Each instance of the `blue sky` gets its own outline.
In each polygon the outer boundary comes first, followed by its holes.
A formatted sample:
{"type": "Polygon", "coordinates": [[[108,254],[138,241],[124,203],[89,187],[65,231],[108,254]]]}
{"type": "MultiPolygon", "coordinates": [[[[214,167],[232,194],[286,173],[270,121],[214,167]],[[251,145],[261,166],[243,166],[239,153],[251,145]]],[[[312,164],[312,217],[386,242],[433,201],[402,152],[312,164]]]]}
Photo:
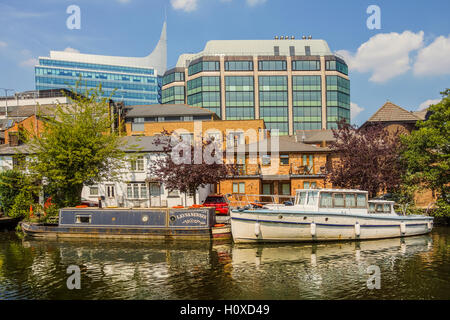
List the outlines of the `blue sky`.
{"type": "Polygon", "coordinates": [[[165,15],[167,16],[168,56],[168,68],[175,66],[179,54],[200,52],[208,40],[235,39],[272,39],[276,35],[293,35],[297,38],[306,35],[327,41],[331,50],[344,56],[350,68],[352,109],[357,116],[352,118],[353,123],[361,124],[388,99],[410,111],[440,99],[439,92],[450,86],[450,0],[411,1],[397,0],[346,1],[260,0],[18,0],[0,0],[0,87],[21,91],[34,89],[34,65],[38,56],[48,56],[50,50],[63,50],[70,48],[86,53],[125,56],[144,56],[150,53],[158,41],[165,15]],[[71,30],[66,27],[67,14],[66,10],[69,5],[78,5],[81,10],[81,28],[71,30]],[[381,11],[381,29],[368,30],[366,22],[370,15],[366,11],[370,5],[377,5],[381,11]]]}

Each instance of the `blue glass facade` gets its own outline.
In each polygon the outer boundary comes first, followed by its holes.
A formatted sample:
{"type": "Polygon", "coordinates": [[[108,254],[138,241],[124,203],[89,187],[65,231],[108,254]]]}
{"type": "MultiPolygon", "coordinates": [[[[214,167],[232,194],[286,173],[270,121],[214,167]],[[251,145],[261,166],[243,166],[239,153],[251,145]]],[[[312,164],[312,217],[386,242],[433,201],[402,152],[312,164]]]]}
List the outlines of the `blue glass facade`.
{"type": "Polygon", "coordinates": [[[162,103],[161,95],[162,77],[155,76],[154,68],[139,68],[98,64],[56,60],[41,58],[39,61],[39,65],[35,67],[35,80],[36,90],[68,88],[74,87],[76,82],[81,79],[82,83],[81,90],[97,87],[101,83],[105,96],[109,98],[115,89],[112,99],[119,102],[123,101],[125,105],[138,105],[162,103]]]}

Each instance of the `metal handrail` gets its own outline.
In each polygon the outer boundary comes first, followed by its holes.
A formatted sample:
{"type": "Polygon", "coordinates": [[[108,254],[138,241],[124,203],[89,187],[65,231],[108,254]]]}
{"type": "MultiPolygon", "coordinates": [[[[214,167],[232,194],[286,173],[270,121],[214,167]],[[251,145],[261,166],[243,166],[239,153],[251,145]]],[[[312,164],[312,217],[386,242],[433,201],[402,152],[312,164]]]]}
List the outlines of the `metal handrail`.
{"type": "MultiPolygon", "coordinates": [[[[267,194],[226,194],[225,196],[227,200],[228,205],[231,209],[248,208],[254,208],[259,206],[263,207],[264,205],[268,205],[272,204],[277,205],[282,205],[289,200],[294,205],[295,196],[289,195],[267,194]],[[271,198],[271,201],[263,201],[264,198],[271,198]],[[236,200],[232,200],[232,198],[236,198],[236,200]]],[[[277,210],[279,206],[275,206],[277,210]]]]}

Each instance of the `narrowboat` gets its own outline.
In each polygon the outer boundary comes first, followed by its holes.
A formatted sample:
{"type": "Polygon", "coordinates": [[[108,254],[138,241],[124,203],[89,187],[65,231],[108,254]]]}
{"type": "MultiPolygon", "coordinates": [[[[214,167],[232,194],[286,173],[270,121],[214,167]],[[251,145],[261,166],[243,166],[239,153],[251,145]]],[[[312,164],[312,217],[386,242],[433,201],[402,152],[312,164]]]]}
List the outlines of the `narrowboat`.
{"type": "Polygon", "coordinates": [[[149,239],[170,240],[174,239],[187,240],[216,240],[231,239],[230,225],[216,224],[214,208],[131,208],[87,208],[64,208],[59,211],[59,219],[58,224],[21,222],[22,231],[28,236],[50,238],[95,238],[118,239],[149,239]]]}
{"type": "Polygon", "coordinates": [[[421,215],[400,215],[395,212],[392,201],[376,200],[368,201],[368,191],[336,189],[301,189],[296,191],[295,201],[288,201],[282,204],[248,205],[242,208],[233,209],[230,214],[233,240],[237,243],[254,242],[268,242],[327,241],[377,239],[401,237],[425,234],[431,232],[433,225],[433,217],[421,215]]]}

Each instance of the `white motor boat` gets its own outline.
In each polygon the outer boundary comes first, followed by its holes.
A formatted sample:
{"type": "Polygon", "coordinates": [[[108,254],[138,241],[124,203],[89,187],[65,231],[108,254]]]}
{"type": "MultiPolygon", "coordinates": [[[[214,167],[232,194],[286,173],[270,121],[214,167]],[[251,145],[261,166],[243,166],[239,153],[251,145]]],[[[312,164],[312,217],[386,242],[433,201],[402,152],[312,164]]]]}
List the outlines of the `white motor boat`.
{"type": "Polygon", "coordinates": [[[433,225],[433,217],[421,215],[402,215],[395,213],[393,201],[377,200],[368,200],[368,191],[344,189],[301,189],[296,191],[296,195],[293,202],[288,201],[283,204],[267,204],[263,205],[255,203],[231,210],[231,227],[233,239],[235,243],[258,242],[278,242],[356,240],[391,238],[425,234],[431,232],[433,225]]]}

